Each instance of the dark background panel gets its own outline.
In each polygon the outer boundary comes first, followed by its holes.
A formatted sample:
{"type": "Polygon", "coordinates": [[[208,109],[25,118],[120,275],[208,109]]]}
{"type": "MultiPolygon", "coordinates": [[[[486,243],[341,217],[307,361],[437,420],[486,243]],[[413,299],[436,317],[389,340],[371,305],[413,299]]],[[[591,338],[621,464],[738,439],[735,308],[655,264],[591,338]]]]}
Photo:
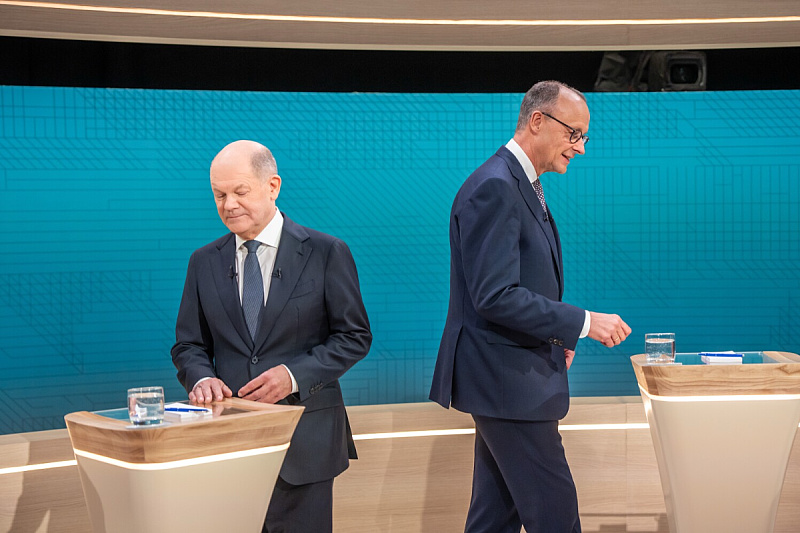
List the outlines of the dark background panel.
{"type": "MultiPolygon", "coordinates": [[[[181,89],[263,91],[382,92],[524,92],[535,80],[558,79],[584,91],[592,91],[604,52],[483,52],[375,51],[283,49],[170,45],[0,37],[0,84],[7,85],[181,89]]],[[[800,64],[800,47],[776,48],[707,50],[708,90],[800,89],[800,74],[788,65],[800,64]]]]}

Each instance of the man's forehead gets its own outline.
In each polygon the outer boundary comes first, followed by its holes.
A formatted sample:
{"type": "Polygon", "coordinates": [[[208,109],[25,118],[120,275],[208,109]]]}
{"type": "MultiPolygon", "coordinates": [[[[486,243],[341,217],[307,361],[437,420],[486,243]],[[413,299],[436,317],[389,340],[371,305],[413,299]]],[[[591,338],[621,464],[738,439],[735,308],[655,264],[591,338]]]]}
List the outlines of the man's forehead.
{"type": "Polygon", "coordinates": [[[234,189],[244,187],[252,187],[256,180],[256,178],[250,174],[246,173],[226,174],[216,174],[212,171],[210,178],[210,183],[212,188],[227,189],[234,189]]]}
{"type": "Polygon", "coordinates": [[[585,101],[579,98],[575,99],[566,99],[560,98],[557,107],[557,111],[561,116],[557,117],[563,120],[569,118],[573,120],[579,120],[584,121],[588,124],[590,117],[588,106],[585,101]]]}

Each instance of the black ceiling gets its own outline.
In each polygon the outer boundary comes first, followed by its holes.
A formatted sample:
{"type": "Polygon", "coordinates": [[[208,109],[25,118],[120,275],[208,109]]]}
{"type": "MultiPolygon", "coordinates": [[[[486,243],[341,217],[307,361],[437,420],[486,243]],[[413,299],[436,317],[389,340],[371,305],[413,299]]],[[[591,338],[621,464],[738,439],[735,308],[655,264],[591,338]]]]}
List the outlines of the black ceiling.
{"type": "MultiPolygon", "coordinates": [[[[604,52],[432,52],[281,49],[148,44],[0,37],[0,85],[13,85],[269,91],[376,92],[524,92],[534,81],[556,78],[584,91],[592,90],[604,52]]],[[[790,65],[800,64],[800,47],[779,48],[707,50],[708,90],[800,89],[800,73],[790,65]]]]}

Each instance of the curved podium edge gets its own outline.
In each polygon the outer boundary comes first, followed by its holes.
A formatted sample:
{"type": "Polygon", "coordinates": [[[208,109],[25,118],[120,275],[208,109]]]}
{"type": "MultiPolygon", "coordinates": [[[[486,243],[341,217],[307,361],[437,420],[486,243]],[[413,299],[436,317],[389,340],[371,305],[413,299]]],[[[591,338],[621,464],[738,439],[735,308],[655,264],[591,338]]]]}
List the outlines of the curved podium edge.
{"type": "Polygon", "coordinates": [[[151,426],[133,427],[126,421],[113,419],[85,411],[67,414],[65,419],[73,448],[79,450],[129,463],[137,464],[170,462],[281,445],[289,443],[303,410],[302,407],[263,404],[235,398],[209,404],[215,414],[210,418],[184,422],[172,422],[151,426]],[[226,409],[237,410],[234,414],[220,415],[226,409]]]}
{"type": "Polygon", "coordinates": [[[791,352],[763,351],[774,363],[752,364],[710,365],[647,365],[645,353],[632,356],[631,360],[639,386],[650,396],[709,396],[799,394],[800,390],[800,356],[791,352]]]}

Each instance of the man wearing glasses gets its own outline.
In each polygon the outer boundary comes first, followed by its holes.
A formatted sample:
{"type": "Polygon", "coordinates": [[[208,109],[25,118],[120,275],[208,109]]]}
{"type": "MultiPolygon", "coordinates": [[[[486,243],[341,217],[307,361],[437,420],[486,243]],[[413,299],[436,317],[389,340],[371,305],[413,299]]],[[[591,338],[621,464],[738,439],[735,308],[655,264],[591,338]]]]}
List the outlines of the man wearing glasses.
{"type": "Polygon", "coordinates": [[[472,414],[476,427],[475,454],[472,495],[465,531],[490,533],[520,531],[558,533],[580,532],[577,495],[558,431],[558,420],[566,415],[569,405],[567,371],[573,360],[578,339],[587,336],[611,348],[621,343],[632,331],[618,315],[590,312],[560,301],[564,290],[561,246],[555,221],[547,206],[539,177],[546,172],[565,173],[572,158],[585,152],[590,116],[584,95],[560,82],[546,81],[535,84],[524,96],[514,137],[465,181],[453,202],[450,227],[451,263],[450,304],[435,369],[430,399],[472,414]]]}

